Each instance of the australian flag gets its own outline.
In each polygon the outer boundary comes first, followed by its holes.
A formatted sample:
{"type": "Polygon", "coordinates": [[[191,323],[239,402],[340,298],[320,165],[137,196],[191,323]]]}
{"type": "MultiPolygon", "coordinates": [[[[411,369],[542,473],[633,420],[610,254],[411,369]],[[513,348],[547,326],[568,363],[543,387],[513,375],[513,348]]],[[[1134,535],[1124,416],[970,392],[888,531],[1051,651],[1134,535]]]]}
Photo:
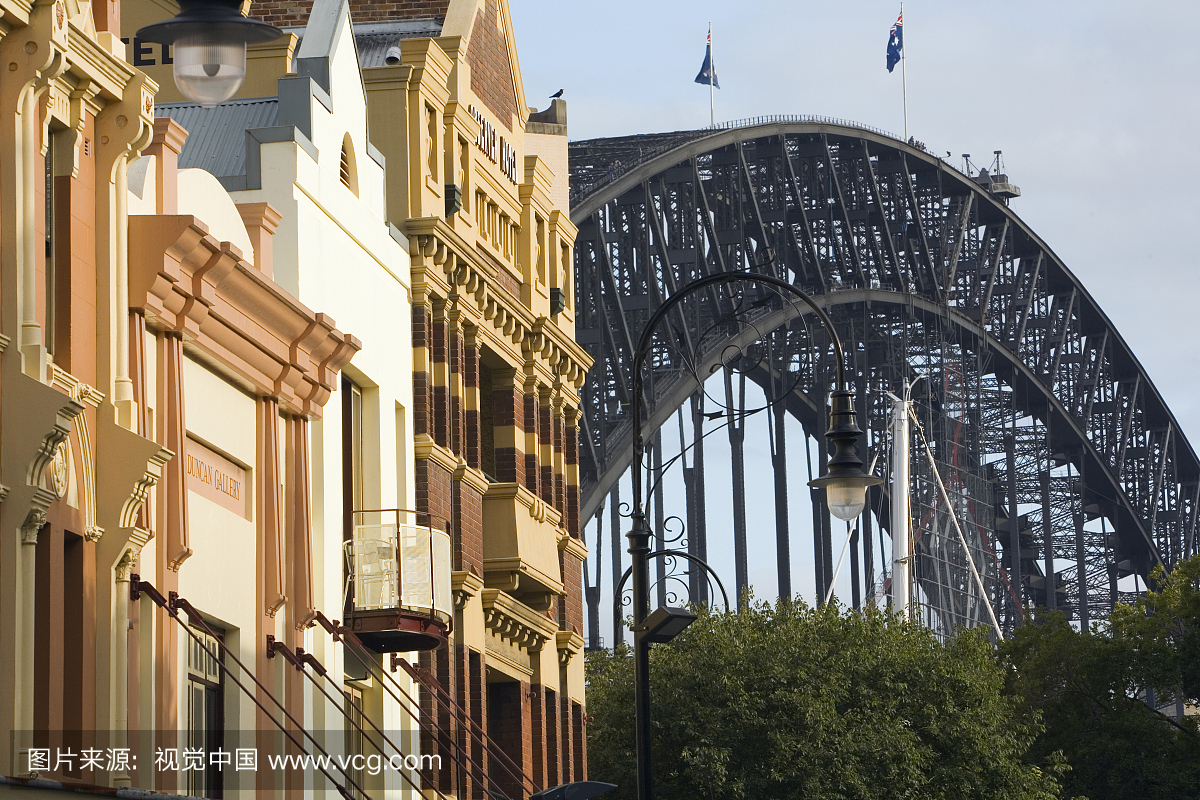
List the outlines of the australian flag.
{"type": "Polygon", "coordinates": [[[902,20],[902,10],[895,24],[890,28],[887,50],[887,68],[889,72],[893,71],[894,67],[901,59],[901,55],[903,47],[902,20]]]}
{"type": "Polygon", "coordinates": [[[696,77],[695,82],[700,84],[711,85],[715,88],[720,88],[718,79],[715,73],[715,68],[713,64],[711,50],[711,30],[708,35],[706,49],[706,54],[700,71],[696,77]]]}

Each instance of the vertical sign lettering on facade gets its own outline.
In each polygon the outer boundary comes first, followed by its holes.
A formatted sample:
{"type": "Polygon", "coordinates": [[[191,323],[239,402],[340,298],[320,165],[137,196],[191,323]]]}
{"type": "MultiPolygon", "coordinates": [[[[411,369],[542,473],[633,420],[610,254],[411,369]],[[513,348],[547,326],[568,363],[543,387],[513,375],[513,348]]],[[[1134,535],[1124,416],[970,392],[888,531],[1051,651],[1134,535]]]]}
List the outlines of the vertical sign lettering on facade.
{"type": "Polygon", "coordinates": [[[479,123],[480,129],[476,142],[478,149],[482,152],[494,163],[498,163],[502,173],[514,183],[518,183],[517,170],[517,156],[515,147],[502,136],[498,135],[496,128],[473,106],[469,106],[468,113],[479,123]]]}
{"type": "Polygon", "coordinates": [[[247,470],[206,446],[189,438],[184,458],[187,489],[247,519],[251,519],[249,500],[247,493],[247,470]]]}

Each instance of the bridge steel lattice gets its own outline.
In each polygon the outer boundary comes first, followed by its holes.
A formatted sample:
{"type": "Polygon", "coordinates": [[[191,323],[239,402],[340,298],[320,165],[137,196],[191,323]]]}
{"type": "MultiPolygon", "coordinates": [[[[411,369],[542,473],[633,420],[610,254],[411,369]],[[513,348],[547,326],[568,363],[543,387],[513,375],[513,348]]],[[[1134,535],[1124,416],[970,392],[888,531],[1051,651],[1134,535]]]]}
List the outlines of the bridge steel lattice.
{"type": "MultiPolygon", "coordinates": [[[[887,448],[891,393],[922,374],[914,390],[919,419],[1003,626],[1018,625],[1021,605],[1057,607],[1082,624],[1103,618],[1126,593],[1117,583],[1195,553],[1200,464],[1172,414],[1117,330],[1074,275],[988,184],[880,131],[827,121],[770,121],[750,126],[575,142],[571,145],[572,217],[579,230],[576,246],[576,335],[596,361],[585,385],[580,454],[582,517],[601,519],[587,573],[590,644],[599,645],[600,614],[623,572],[619,479],[631,465],[632,431],[627,412],[632,344],[659,303],[690,281],[723,270],[760,270],[793,283],[816,298],[840,331],[871,452],[887,448]]],[[[746,585],[745,380],[754,381],[770,402],[779,594],[790,595],[788,467],[783,415],[790,415],[823,444],[827,391],[832,383],[831,350],[822,330],[782,298],[750,288],[741,293],[710,293],[688,301],[660,340],[647,382],[648,430],[656,430],[644,470],[662,470],[662,436],[672,434],[677,414],[683,458],[687,535],[677,543],[697,559],[707,555],[704,431],[717,423],[726,426],[733,460],[732,515],[737,589],[746,585]],[[723,372],[728,409],[715,411],[694,377],[723,372]]],[[[916,595],[927,621],[943,630],[987,622],[926,460],[914,459],[912,481],[916,595]]],[[[890,533],[886,483],[876,489],[851,557],[857,606],[860,550],[869,586],[881,594],[888,578],[872,575],[872,521],[890,533]]],[[[814,571],[821,597],[834,577],[831,523],[819,498],[813,505],[814,571]]],[[[694,600],[707,601],[707,580],[694,568],[680,578],[694,600]]],[[[793,462],[808,456],[807,444],[793,447],[793,462]]],[[[663,525],[661,492],[655,514],[663,525]]]]}

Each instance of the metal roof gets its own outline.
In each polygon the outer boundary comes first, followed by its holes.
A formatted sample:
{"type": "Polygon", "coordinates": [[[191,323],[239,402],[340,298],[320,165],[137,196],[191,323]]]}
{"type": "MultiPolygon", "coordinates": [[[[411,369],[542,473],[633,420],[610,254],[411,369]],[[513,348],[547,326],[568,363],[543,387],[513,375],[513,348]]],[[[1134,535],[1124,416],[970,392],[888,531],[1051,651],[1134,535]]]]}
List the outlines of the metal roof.
{"type": "Polygon", "coordinates": [[[390,47],[399,47],[401,40],[412,38],[436,37],[441,35],[442,21],[435,19],[421,19],[419,20],[401,20],[392,22],[355,24],[354,29],[360,67],[364,68],[385,66],[385,57],[390,47]]]}
{"type": "Polygon", "coordinates": [[[246,170],[245,130],[278,126],[278,97],[232,99],[216,107],[207,109],[191,103],[158,104],[154,107],[156,115],[170,117],[186,129],[189,134],[179,159],[179,168],[201,168],[219,178],[243,175],[246,170]]]}

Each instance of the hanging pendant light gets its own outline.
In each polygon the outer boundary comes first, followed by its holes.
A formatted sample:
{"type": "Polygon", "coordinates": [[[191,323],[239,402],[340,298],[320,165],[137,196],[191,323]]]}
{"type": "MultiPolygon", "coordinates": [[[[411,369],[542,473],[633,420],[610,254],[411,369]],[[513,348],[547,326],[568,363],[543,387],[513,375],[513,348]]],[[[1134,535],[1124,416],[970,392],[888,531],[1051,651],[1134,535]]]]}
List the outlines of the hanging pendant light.
{"type": "Polygon", "coordinates": [[[232,97],[243,83],[246,72],[246,48],[248,43],[270,41],[282,35],[281,30],[261,21],[250,19],[241,14],[239,0],[180,0],[180,12],[174,18],[142,28],[136,34],[139,39],[174,46],[174,76],[177,87],[184,96],[206,108],[216,106],[232,97]]]}

